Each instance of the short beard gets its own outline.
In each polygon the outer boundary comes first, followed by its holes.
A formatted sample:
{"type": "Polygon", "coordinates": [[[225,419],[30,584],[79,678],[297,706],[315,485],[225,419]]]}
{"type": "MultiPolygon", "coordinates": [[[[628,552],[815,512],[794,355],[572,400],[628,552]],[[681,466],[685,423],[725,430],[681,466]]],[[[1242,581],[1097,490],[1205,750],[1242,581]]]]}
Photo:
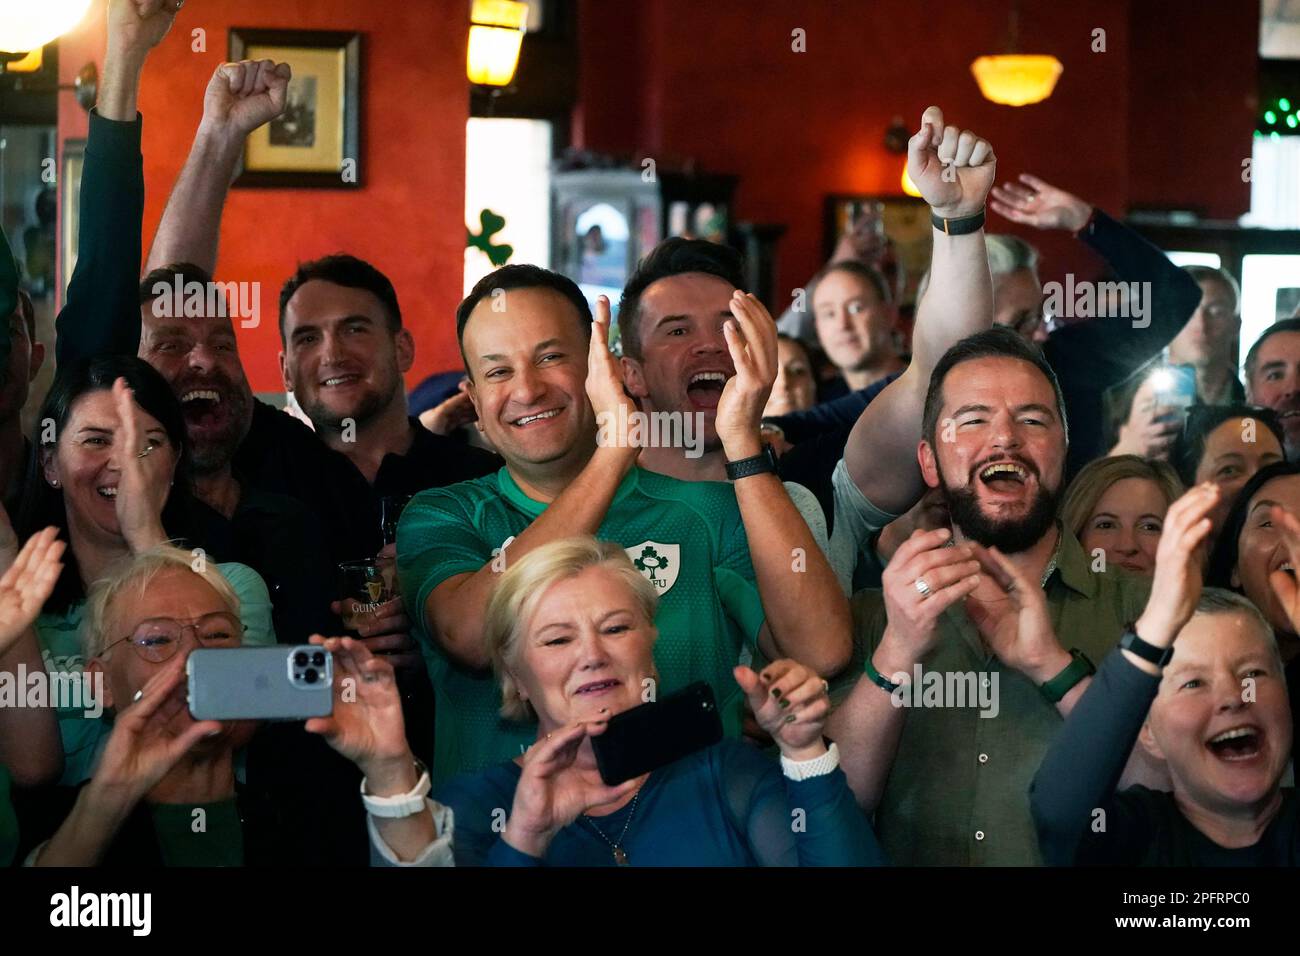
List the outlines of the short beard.
{"type": "Polygon", "coordinates": [[[1021,553],[1033,547],[1052,529],[1056,521],[1060,496],[1059,489],[1047,489],[1041,484],[1028,512],[1024,517],[1015,519],[994,519],[987,516],[981,509],[973,484],[963,488],[951,488],[939,468],[940,486],[954,527],[959,528],[966,537],[986,547],[995,547],[1004,554],[1021,553]]]}
{"type": "Polygon", "coordinates": [[[402,388],[400,377],[395,376],[389,389],[385,392],[377,391],[369,392],[361,397],[353,409],[341,415],[318,400],[302,404],[303,410],[318,431],[341,431],[346,423],[350,421],[356,429],[361,429],[385,410],[402,388]]]}

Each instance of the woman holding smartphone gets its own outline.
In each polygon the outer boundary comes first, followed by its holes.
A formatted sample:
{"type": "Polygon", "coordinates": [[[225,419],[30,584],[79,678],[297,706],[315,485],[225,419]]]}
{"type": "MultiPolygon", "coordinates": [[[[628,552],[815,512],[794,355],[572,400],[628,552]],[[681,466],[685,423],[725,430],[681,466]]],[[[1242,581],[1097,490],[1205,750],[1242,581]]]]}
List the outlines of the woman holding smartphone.
{"type": "Polygon", "coordinates": [[[448,781],[438,798],[455,812],[457,865],[647,866],[872,865],[884,863],[883,854],[838,765],[837,749],[823,740],[822,727],[830,707],[824,680],[792,660],[778,660],[759,673],[740,666],[734,670],[758,721],[781,749],[780,764],[745,743],[728,739],[612,787],[602,781],[591,744],[613,716],[655,699],[657,678],[654,659],[656,591],[618,545],[583,537],[559,540],[527,554],[504,573],[489,603],[485,628],[491,658],[503,690],[503,716],[537,716],[538,741],[515,761],[448,781]]]}
{"type": "MultiPolygon", "coordinates": [[[[52,836],[27,855],[28,863],[45,866],[100,865],[109,867],[303,865],[320,862],[319,846],[360,825],[362,847],[368,829],[373,863],[390,864],[450,864],[451,820],[442,808],[427,800],[428,778],[407,747],[392,667],[350,639],[312,637],[335,657],[333,714],[306,722],[306,732],[317,734],[365,774],[360,795],[350,786],[350,811],[324,818],[278,781],[257,772],[259,740],[279,724],[259,727],[248,721],[196,721],[187,710],[185,678],[188,655],[198,646],[236,651],[243,641],[239,598],[214,564],[195,569],[189,552],[163,545],[121,561],[95,583],[86,604],[86,652],[90,672],[103,678],[106,704],[117,716],[93,777],[78,791],[74,805],[52,836]],[[237,750],[247,744],[250,759],[246,780],[236,775],[237,750]],[[363,805],[371,815],[361,824],[363,805]]],[[[301,746],[288,756],[289,773],[320,781],[310,749],[301,746]]],[[[330,861],[362,863],[362,854],[330,861]]]]}
{"type": "MultiPolygon", "coordinates": [[[[56,526],[69,543],[62,573],[36,624],[42,655],[51,674],[78,681],[85,666],[79,636],[87,590],[116,563],[174,538],[189,538],[192,526],[185,424],[179,403],[163,378],[148,363],[131,356],[100,356],[61,368],[40,410],[39,454],[33,456],[20,510],[17,535],[23,541],[47,526],[56,526]]],[[[62,784],[73,787],[89,777],[109,727],[89,706],[60,708],[59,719],[66,755],[62,784]]],[[[218,565],[239,597],[246,644],[275,644],[269,595],[261,576],[243,564],[218,565]]],[[[209,558],[199,549],[191,555],[197,569],[209,558]]]]}

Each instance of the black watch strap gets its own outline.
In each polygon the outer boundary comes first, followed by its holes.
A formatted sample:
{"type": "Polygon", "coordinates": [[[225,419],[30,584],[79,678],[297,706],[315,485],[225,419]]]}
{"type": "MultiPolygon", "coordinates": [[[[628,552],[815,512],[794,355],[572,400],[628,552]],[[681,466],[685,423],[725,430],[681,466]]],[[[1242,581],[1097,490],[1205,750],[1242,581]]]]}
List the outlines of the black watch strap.
{"type": "Polygon", "coordinates": [[[778,470],[778,462],[774,449],[770,444],[764,443],[763,450],[760,454],[732,462],[727,462],[725,467],[727,478],[732,481],[758,474],[771,473],[775,474],[778,470]]]}
{"type": "Polygon", "coordinates": [[[1137,633],[1133,625],[1128,625],[1120,641],[1120,647],[1157,666],[1162,668],[1166,666],[1174,654],[1174,648],[1172,644],[1166,648],[1159,648],[1143,640],[1137,633]]]}
{"type": "Polygon", "coordinates": [[[969,234],[982,229],[985,223],[985,212],[982,208],[977,214],[965,217],[949,219],[944,218],[932,213],[932,223],[934,227],[945,234],[954,236],[969,234]]]}

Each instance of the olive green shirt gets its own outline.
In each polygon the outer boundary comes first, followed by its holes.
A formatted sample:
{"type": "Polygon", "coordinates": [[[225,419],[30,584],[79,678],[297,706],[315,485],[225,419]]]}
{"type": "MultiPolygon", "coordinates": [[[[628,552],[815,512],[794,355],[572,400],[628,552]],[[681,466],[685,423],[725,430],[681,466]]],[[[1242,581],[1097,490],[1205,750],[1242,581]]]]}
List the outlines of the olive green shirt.
{"type": "MultiPolygon", "coordinates": [[[[1003,664],[987,650],[961,602],[943,613],[939,643],[922,661],[922,691],[910,690],[919,703],[909,707],[896,756],[875,819],[875,827],[890,859],[897,865],[1041,865],[1028,796],[1029,786],[1063,718],[1029,678],[1003,664]]],[[[1095,665],[1117,644],[1126,624],[1138,618],[1145,604],[1151,582],[1113,567],[1093,572],[1093,561],[1073,535],[1063,530],[1055,564],[1045,583],[1048,606],[1057,637],[1064,649],[1080,649],[1095,665]]],[[[854,595],[855,653],[873,653],[885,629],[886,617],[881,590],[866,590],[854,595]]]]}

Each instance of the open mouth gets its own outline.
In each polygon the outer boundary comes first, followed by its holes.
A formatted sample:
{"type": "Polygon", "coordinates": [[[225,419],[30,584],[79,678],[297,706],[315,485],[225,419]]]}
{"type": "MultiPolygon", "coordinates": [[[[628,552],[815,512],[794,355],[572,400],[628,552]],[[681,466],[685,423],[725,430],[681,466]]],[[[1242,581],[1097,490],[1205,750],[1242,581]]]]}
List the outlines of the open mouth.
{"type": "Polygon", "coordinates": [[[723,370],[708,370],[694,373],[689,379],[687,385],[687,395],[693,405],[700,409],[716,409],[727,380],[732,376],[723,370]]]}
{"type": "Polygon", "coordinates": [[[183,393],[180,397],[183,413],[188,423],[195,424],[204,424],[209,422],[220,414],[224,403],[221,393],[212,389],[192,389],[183,393]]]}
{"type": "Polygon", "coordinates": [[[96,489],[97,494],[106,499],[115,500],[117,493],[117,486],[101,486],[96,489]]]}
{"type": "Polygon", "coordinates": [[[979,479],[987,486],[994,490],[1009,491],[1024,485],[1030,474],[1027,468],[1017,463],[1009,461],[1001,461],[986,466],[978,472],[979,479]]]}
{"type": "Polygon", "coordinates": [[[576,695],[585,696],[598,695],[609,691],[621,686],[622,682],[616,679],[608,679],[582,685],[575,692],[576,695]]]}
{"type": "Polygon", "coordinates": [[[1252,725],[1233,728],[1219,734],[1207,741],[1206,746],[1215,756],[1222,760],[1232,762],[1248,760],[1258,756],[1262,750],[1262,732],[1256,727],[1252,725]]]}
{"type": "Polygon", "coordinates": [[[533,424],[555,418],[564,410],[560,408],[554,408],[546,411],[524,416],[511,422],[514,427],[523,428],[533,424]]]}

